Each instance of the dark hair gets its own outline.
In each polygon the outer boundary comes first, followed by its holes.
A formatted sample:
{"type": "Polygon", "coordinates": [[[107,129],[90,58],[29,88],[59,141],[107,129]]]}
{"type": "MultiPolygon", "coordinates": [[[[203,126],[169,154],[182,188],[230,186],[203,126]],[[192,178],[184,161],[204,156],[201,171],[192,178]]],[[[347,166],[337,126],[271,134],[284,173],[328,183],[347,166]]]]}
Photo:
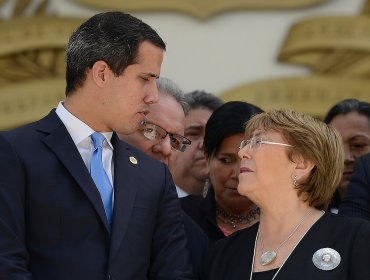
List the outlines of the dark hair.
{"type": "Polygon", "coordinates": [[[162,39],[150,26],[138,19],[128,14],[120,12],[108,12],[95,15],[82,24],[71,36],[68,43],[66,51],[66,80],[67,84],[66,89],[66,96],[82,85],[86,77],[86,71],[92,67],[96,61],[103,61],[107,63],[111,71],[117,76],[121,75],[128,66],[136,63],[137,56],[140,43],[147,40],[156,46],[165,50],[166,46],[162,39]]]}
{"type": "Polygon", "coordinates": [[[328,112],[324,119],[325,124],[326,123],[330,123],[335,116],[340,115],[344,115],[351,112],[356,112],[360,114],[365,115],[370,121],[370,103],[364,101],[360,101],[356,99],[345,99],[338,103],[333,106],[328,112]]]}
{"type": "Polygon", "coordinates": [[[197,90],[186,94],[185,95],[188,100],[188,103],[190,107],[190,110],[192,110],[200,108],[204,108],[208,109],[213,112],[214,111],[222,105],[225,103],[218,97],[213,94],[203,91],[197,90]]]}
{"type": "Polygon", "coordinates": [[[208,157],[210,157],[216,153],[217,153],[224,139],[230,136],[241,133],[244,134],[246,124],[250,118],[264,111],[260,108],[247,102],[237,101],[232,101],[226,103],[214,111],[207,122],[205,131],[204,144],[205,152],[208,157]]]}

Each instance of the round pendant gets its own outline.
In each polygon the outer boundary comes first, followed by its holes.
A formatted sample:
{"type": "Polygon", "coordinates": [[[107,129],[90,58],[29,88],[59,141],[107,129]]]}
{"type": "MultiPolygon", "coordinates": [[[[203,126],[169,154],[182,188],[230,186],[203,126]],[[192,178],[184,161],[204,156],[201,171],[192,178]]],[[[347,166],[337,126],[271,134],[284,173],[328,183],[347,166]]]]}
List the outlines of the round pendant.
{"type": "Polygon", "coordinates": [[[260,264],[263,266],[267,265],[274,261],[276,259],[277,253],[274,251],[267,251],[263,253],[260,258],[260,264]]]}

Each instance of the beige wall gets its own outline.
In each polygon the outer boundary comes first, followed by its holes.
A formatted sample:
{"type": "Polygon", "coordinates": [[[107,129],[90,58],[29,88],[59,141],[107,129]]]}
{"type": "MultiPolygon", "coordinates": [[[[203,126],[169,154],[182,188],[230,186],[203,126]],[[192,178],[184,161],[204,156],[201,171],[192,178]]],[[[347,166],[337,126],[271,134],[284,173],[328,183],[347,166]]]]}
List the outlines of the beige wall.
{"type": "MultiPolygon", "coordinates": [[[[366,33],[370,28],[370,3],[365,16],[359,17],[366,0],[299,0],[305,2],[321,1],[321,4],[303,8],[274,10],[242,9],[219,13],[211,17],[201,19],[189,13],[172,11],[158,12],[154,6],[150,12],[130,12],[155,28],[168,44],[162,68],[162,75],[172,79],[186,92],[201,88],[220,96],[226,100],[245,100],[267,109],[275,107],[287,107],[321,116],[337,101],[350,97],[370,101],[370,42],[366,33]],[[304,38],[306,30],[310,30],[311,39],[304,38]],[[291,32],[294,25],[299,27],[298,33],[291,32]],[[301,24],[310,19],[309,25],[301,24]]],[[[9,128],[38,119],[54,107],[64,97],[64,46],[71,32],[79,25],[82,18],[86,18],[100,11],[76,2],[89,0],[17,0],[12,1],[0,0],[0,30],[0,115],[0,129],[9,128]]],[[[218,4],[222,0],[202,0],[202,3],[218,4]]],[[[272,3],[290,2],[290,0],[263,0],[272,3]]],[[[121,3],[113,0],[97,1],[97,3],[121,3]]],[[[191,4],[194,0],[170,0],[191,4]]],[[[150,0],[135,0],[144,3],[155,3],[150,0]]],[[[239,3],[250,3],[257,0],[244,0],[239,3]]],[[[162,3],[168,0],[156,0],[162,3]]]]}
{"type": "MultiPolygon", "coordinates": [[[[162,74],[176,81],[186,91],[197,89],[204,89],[219,94],[243,83],[260,80],[298,75],[308,73],[307,68],[276,62],[282,44],[292,24],[306,18],[325,15],[354,15],[359,12],[364,0],[333,0],[314,7],[299,9],[276,11],[233,11],[220,14],[205,20],[200,20],[184,13],[162,12],[132,13],[154,27],[164,39],[168,45],[162,69],[162,74]]],[[[88,17],[98,11],[88,7],[75,4],[73,0],[51,0],[49,4],[48,11],[64,16],[88,17]]],[[[1,16],[5,16],[11,11],[12,1],[6,1],[7,7],[0,7],[1,16]]],[[[35,6],[39,1],[33,1],[35,6]]]]}

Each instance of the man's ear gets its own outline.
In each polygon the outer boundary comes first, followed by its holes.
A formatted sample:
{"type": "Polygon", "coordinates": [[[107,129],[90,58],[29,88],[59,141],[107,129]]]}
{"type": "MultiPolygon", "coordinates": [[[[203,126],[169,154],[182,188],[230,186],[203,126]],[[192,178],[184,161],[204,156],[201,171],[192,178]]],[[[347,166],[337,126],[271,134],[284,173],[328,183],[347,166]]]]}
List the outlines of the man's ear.
{"type": "Polygon", "coordinates": [[[102,87],[104,87],[106,84],[109,73],[109,68],[105,61],[98,61],[96,62],[95,62],[91,70],[93,80],[97,86],[102,87]]]}

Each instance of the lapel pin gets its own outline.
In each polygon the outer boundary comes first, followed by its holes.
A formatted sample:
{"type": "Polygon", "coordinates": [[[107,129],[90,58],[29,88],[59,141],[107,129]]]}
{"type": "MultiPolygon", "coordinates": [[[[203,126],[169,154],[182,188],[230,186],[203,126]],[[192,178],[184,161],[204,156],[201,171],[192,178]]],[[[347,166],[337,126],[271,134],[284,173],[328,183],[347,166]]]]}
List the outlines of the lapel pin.
{"type": "Polygon", "coordinates": [[[134,156],[130,156],[129,159],[131,163],[136,165],[138,163],[136,158],[134,156]]]}
{"type": "Polygon", "coordinates": [[[340,254],[335,250],[331,248],[324,248],[317,250],[314,254],[312,260],[315,266],[320,269],[323,270],[332,270],[336,268],[340,263],[341,259],[340,254]]]}

